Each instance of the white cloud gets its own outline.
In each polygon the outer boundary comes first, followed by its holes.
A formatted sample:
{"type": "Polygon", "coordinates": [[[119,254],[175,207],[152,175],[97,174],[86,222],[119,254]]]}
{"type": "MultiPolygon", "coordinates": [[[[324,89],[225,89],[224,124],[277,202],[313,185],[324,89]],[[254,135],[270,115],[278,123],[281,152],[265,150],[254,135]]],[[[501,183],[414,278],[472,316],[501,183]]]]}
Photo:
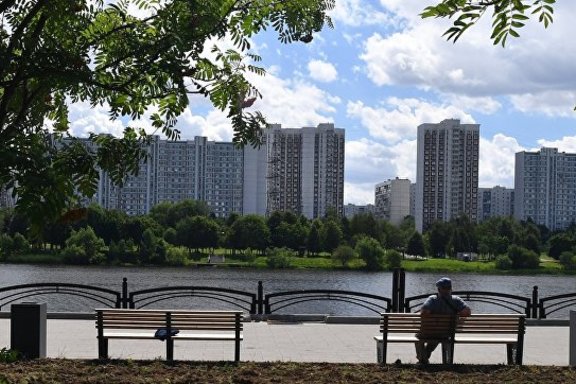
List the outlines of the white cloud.
{"type": "Polygon", "coordinates": [[[73,136],[80,137],[86,137],[91,133],[99,134],[100,133],[110,134],[118,137],[122,136],[125,124],[119,119],[117,120],[110,120],[108,112],[108,105],[91,107],[87,102],[80,102],[69,105],[70,130],[69,131],[73,136]]]}
{"type": "Polygon", "coordinates": [[[363,126],[367,128],[370,136],[381,139],[391,143],[397,142],[403,139],[415,138],[416,134],[417,126],[423,123],[432,122],[438,122],[448,118],[456,118],[466,122],[474,123],[473,117],[462,110],[450,105],[437,105],[421,100],[411,98],[405,99],[390,97],[378,107],[367,106],[361,101],[349,102],[347,106],[347,115],[359,119],[363,126]]]}
{"type": "Polygon", "coordinates": [[[512,95],[510,99],[515,108],[519,111],[529,114],[541,114],[552,117],[556,117],[556,116],[576,118],[576,112],[574,112],[573,108],[576,103],[576,92],[570,91],[545,91],[538,94],[532,94],[512,95]]]}
{"type": "Polygon", "coordinates": [[[498,185],[511,188],[514,186],[514,171],[515,153],[525,150],[519,144],[516,139],[502,134],[495,134],[492,139],[480,138],[480,145],[479,174],[479,186],[489,188],[498,185]]]}
{"type": "MultiPolygon", "coordinates": [[[[421,89],[431,89],[447,94],[472,97],[489,97],[515,95],[513,105],[523,111],[530,105],[532,111],[553,116],[565,116],[572,108],[564,108],[574,97],[573,91],[576,87],[576,40],[565,38],[571,35],[573,16],[576,12],[576,2],[559,2],[555,4],[554,22],[546,31],[534,16],[521,31],[520,39],[509,38],[506,48],[494,46],[489,38],[491,31],[490,15],[466,32],[457,43],[447,42],[442,34],[451,25],[449,20],[428,19],[422,20],[417,15],[427,4],[394,0],[380,0],[381,4],[405,19],[407,28],[390,35],[374,33],[365,41],[360,59],[364,61],[369,79],[379,86],[392,85],[415,86],[421,89]]],[[[487,109],[494,110],[495,104],[487,109]]]]}
{"type": "Polygon", "coordinates": [[[344,200],[345,204],[354,204],[359,205],[374,204],[374,190],[375,184],[371,183],[360,183],[356,184],[345,182],[344,185],[344,200]]]}
{"type": "Polygon", "coordinates": [[[331,82],[336,80],[338,73],[334,65],[328,62],[320,60],[313,60],[308,63],[308,67],[309,75],[314,80],[322,82],[331,82]]]}
{"type": "Polygon", "coordinates": [[[374,25],[387,25],[395,22],[394,16],[383,9],[376,6],[370,2],[363,0],[337,0],[335,7],[329,14],[338,28],[338,24],[340,24],[357,27],[359,26],[374,25]]]}
{"type": "Polygon", "coordinates": [[[531,151],[537,151],[541,149],[541,147],[546,147],[557,148],[561,152],[576,153],[576,136],[569,136],[567,137],[562,137],[561,139],[552,141],[543,139],[537,141],[540,147],[531,149],[531,151]]]}

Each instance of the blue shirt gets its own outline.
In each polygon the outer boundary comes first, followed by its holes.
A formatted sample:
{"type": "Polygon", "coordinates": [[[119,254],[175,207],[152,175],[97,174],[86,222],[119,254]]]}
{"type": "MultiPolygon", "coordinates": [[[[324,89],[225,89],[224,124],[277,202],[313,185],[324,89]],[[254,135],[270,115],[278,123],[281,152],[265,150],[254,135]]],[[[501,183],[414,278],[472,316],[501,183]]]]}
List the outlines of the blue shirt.
{"type": "Polygon", "coordinates": [[[454,314],[456,309],[456,313],[458,313],[467,307],[466,303],[458,296],[452,296],[454,295],[447,296],[445,300],[438,295],[430,295],[426,300],[422,306],[422,310],[423,309],[429,310],[432,314],[454,314]],[[450,303],[452,306],[451,308],[450,303]]]}

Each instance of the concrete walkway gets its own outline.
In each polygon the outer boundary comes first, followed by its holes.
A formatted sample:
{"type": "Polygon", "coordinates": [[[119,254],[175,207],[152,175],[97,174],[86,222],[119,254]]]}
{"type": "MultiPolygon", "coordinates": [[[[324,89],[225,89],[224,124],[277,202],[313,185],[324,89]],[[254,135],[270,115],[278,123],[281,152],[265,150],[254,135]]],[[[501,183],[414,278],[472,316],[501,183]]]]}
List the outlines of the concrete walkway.
{"type": "MultiPolygon", "coordinates": [[[[332,324],[308,322],[304,323],[281,323],[252,322],[245,323],[244,336],[241,349],[241,361],[276,361],[376,363],[376,344],[372,337],[379,334],[378,324],[332,324]]],[[[71,320],[49,319],[47,326],[47,356],[52,358],[97,359],[97,345],[95,323],[91,320],[71,320]]],[[[569,361],[569,328],[565,326],[528,326],[525,338],[524,363],[528,365],[546,365],[567,366],[569,361]]],[[[175,360],[233,360],[233,342],[222,342],[181,341],[175,343],[175,360]]],[[[165,350],[163,342],[152,340],[110,340],[109,351],[112,358],[146,359],[165,358],[165,350]]],[[[506,364],[506,347],[502,345],[456,345],[454,363],[489,364],[506,364]]],[[[416,363],[413,345],[407,344],[391,344],[388,353],[388,364],[399,358],[403,363],[416,363]]],[[[0,347],[10,347],[10,319],[0,319],[0,347]]],[[[440,363],[440,347],[431,358],[432,363],[440,363]]]]}

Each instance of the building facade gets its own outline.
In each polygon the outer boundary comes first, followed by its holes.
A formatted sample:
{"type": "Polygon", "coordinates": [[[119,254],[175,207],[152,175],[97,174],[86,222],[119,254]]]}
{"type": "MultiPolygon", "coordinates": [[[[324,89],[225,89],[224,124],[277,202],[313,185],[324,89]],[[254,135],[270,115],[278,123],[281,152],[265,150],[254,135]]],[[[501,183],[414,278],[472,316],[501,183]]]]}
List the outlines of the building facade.
{"type": "Polygon", "coordinates": [[[321,124],[316,127],[292,128],[282,128],[278,123],[269,126],[265,131],[266,171],[266,214],[276,211],[287,211],[303,215],[308,218],[317,218],[322,217],[332,209],[339,215],[343,215],[344,175],[344,156],[345,138],[344,129],[335,128],[333,124],[321,124]]]}
{"type": "Polygon", "coordinates": [[[464,214],[473,222],[477,220],[479,145],[479,124],[462,124],[456,119],[448,119],[436,124],[423,124],[418,126],[417,149],[417,171],[415,213],[416,229],[420,232],[424,232],[434,221],[446,221],[464,214]]]}
{"type": "Polygon", "coordinates": [[[478,188],[478,216],[477,214],[478,221],[483,221],[492,217],[500,217],[513,216],[514,210],[514,189],[507,188],[499,186],[496,186],[492,188],[478,188]]]}
{"type": "Polygon", "coordinates": [[[376,217],[380,219],[386,220],[395,225],[399,225],[406,216],[410,215],[410,188],[411,184],[410,180],[395,178],[380,183],[375,186],[375,201],[376,217]]]}
{"type": "Polygon", "coordinates": [[[375,206],[371,204],[364,205],[346,204],[344,207],[344,216],[349,219],[350,219],[357,215],[362,214],[370,214],[374,215],[375,213],[375,206]]]}
{"type": "MultiPolygon", "coordinates": [[[[317,128],[284,129],[279,125],[272,125],[264,131],[263,144],[257,148],[249,146],[241,148],[230,142],[214,142],[198,136],[191,140],[179,141],[163,140],[156,136],[146,148],[148,158],[141,163],[138,174],[129,176],[121,187],[115,186],[105,172],[100,172],[98,191],[92,199],[86,199],[85,203],[96,203],[104,208],[120,210],[130,215],[145,215],[157,204],[163,202],[176,202],[188,199],[205,201],[216,217],[227,217],[232,213],[265,215],[275,211],[289,211],[311,218],[322,217],[332,209],[337,215],[343,215],[344,163],[344,129],[334,128],[333,124],[320,124],[317,128]]],[[[87,139],[81,139],[88,148],[96,149],[95,144],[87,139]]]]}
{"type": "MultiPolygon", "coordinates": [[[[154,205],[163,202],[176,202],[188,199],[205,201],[216,217],[226,217],[232,213],[242,213],[243,205],[243,159],[243,150],[232,143],[208,141],[205,137],[196,137],[192,140],[180,141],[163,140],[155,136],[147,149],[147,160],[141,163],[138,174],[129,176],[121,187],[114,185],[104,171],[100,173],[98,192],[90,202],[94,202],[106,209],[117,209],[132,215],[146,215],[154,205]]],[[[92,146],[92,143],[85,139],[86,145],[92,146]]]]}
{"type": "Polygon", "coordinates": [[[558,152],[558,148],[542,148],[537,152],[520,152],[515,155],[515,204],[514,217],[519,220],[531,219],[537,224],[544,225],[551,230],[563,230],[576,221],[576,166],[576,154],[558,152]]]}

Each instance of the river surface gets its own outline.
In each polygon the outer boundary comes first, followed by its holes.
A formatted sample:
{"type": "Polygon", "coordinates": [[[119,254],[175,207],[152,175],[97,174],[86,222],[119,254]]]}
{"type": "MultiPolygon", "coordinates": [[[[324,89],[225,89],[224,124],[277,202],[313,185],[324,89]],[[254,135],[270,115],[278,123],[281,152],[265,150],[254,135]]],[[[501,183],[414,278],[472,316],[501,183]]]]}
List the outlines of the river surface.
{"type": "MultiPolygon", "coordinates": [[[[355,291],[388,297],[392,296],[392,272],[374,273],[355,271],[297,270],[268,270],[240,268],[209,267],[193,268],[127,267],[26,265],[0,264],[0,288],[13,285],[39,283],[68,283],[89,285],[121,291],[122,278],[127,278],[129,291],[162,287],[185,286],[203,286],[224,288],[257,293],[258,281],[262,281],[265,294],[291,290],[324,289],[355,291]]],[[[498,292],[527,297],[532,297],[533,286],[538,286],[540,298],[556,295],[576,292],[576,276],[553,276],[545,275],[515,276],[464,274],[451,274],[454,291],[462,290],[498,292]]],[[[343,303],[324,303],[316,301],[310,301],[291,308],[287,313],[328,313],[342,315],[367,315],[362,309],[343,303]]],[[[435,281],[442,275],[437,273],[412,273],[406,272],[406,297],[425,294],[435,293],[435,281]]],[[[72,296],[47,295],[38,301],[46,300],[49,311],[91,311],[84,303],[77,303],[78,299],[72,296]]],[[[495,312],[487,303],[470,302],[472,309],[477,312],[495,312]]],[[[556,313],[553,317],[567,318],[570,309],[576,311],[576,303],[570,307],[556,313]]],[[[191,307],[183,298],[178,306],[191,307]]],[[[8,306],[4,305],[1,310],[6,312],[8,306]]]]}

